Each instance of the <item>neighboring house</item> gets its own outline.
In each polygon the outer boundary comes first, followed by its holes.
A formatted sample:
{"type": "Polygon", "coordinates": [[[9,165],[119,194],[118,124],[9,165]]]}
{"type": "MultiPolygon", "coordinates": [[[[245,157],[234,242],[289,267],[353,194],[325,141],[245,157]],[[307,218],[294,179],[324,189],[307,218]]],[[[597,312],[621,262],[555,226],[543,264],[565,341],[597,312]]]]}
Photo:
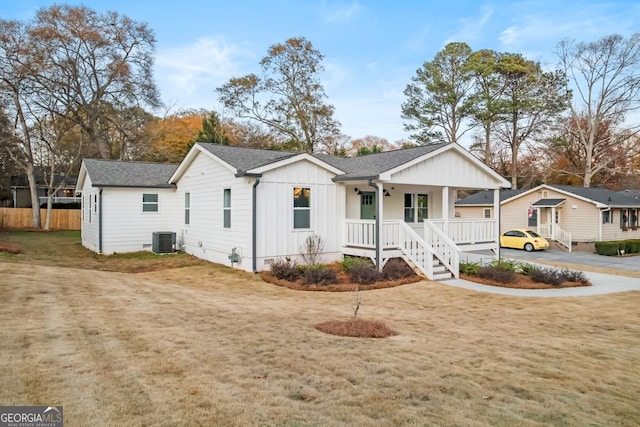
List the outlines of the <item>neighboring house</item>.
{"type": "MultiPolygon", "coordinates": [[[[621,240],[640,237],[640,226],[639,222],[640,200],[634,197],[631,192],[617,192],[600,188],[543,184],[530,190],[502,190],[500,196],[500,232],[515,228],[529,228],[548,238],[556,240],[570,250],[572,246],[583,243],[592,243],[596,241],[621,240]]],[[[489,202],[490,192],[482,191],[455,202],[456,215],[461,218],[476,217],[479,212],[491,213],[493,208],[489,202]]],[[[583,245],[590,249],[593,245],[583,245]]]]}
{"type": "MultiPolygon", "coordinates": [[[[102,211],[102,217],[85,218],[83,225],[83,244],[101,253],[123,251],[125,247],[109,244],[112,227],[139,229],[140,235],[131,241],[128,251],[149,248],[154,230],[176,232],[178,246],[189,253],[214,262],[228,264],[233,253],[238,255],[237,266],[248,271],[266,270],[275,259],[286,257],[300,260],[307,236],[320,235],[325,244],[322,262],[330,262],[347,255],[369,256],[381,267],[390,257],[403,257],[431,278],[457,275],[460,252],[487,249],[497,250],[498,233],[497,222],[491,219],[475,222],[454,220],[454,203],[458,190],[496,189],[494,205],[498,206],[497,189],[510,186],[508,182],[457,144],[436,144],[351,158],[234,147],[197,142],[170,177],[159,174],[154,181],[160,200],[159,221],[153,224],[144,221],[143,194],[151,193],[137,182],[122,179],[116,167],[125,163],[84,160],[77,188],[83,193],[84,209],[102,211]],[[96,237],[84,236],[85,232],[94,234],[91,221],[102,223],[102,247],[95,246],[96,237]],[[110,170],[106,177],[121,183],[96,180],[96,169],[110,170]],[[449,272],[440,276],[433,257],[449,272]],[[145,230],[140,230],[140,221],[145,222],[145,230]]],[[[150,168],[152,164],[129,163],[130,173],[140,167],[150,168]]]]}
{"type": "Polygon", "coordinates": [[[112,160],[85,159],[81,166],[77,183],[77,191],[82,193],[82,218],[81,233],[83,246],[99,253],[108,254],[146,250],[152,250],[152,232],[174,230],[181,209],[175,202],[175,185],[167,183],[178,165],[140,162],[127,162],[112,160]]]}
{"type": "MultiPolygon", "coordinates": [[[[54,175],[54,186],[59,188],[54,195],[54,203],[78,203],[79,199],[75,197],[75,190],[78,178],[60,175],[54,175]]],[[[10,180],[10,185],[13,198],[13,207],[18,208],[28,208],[32,206],[31,196],[28,182],[26,176],[23,175],[19,176],[12,176],[10,180]]],[[[47,193],[48,185],[43,175],[36,175],[36,185],[39,198],[38,202],[41,206],[47,202],[47,193]]]]}

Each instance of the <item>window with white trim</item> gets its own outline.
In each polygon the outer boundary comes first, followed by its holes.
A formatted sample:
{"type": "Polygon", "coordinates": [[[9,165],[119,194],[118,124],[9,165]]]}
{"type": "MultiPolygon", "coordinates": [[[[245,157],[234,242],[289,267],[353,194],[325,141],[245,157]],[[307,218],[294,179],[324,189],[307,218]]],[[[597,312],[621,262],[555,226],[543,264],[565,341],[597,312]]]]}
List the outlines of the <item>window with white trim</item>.
{"type": "Polygon", "coordinates": [[[428,219],[428,195],[424,194],[416,194],[404,193],[404,221],[408,223],[415,222],[424,222],[425,219],[428,219]]]}
{"type": "Polygon", "coordinates": [[[613,216],[611,210],[609,209],[610,210],[603,211],[602,214],[602,223],[604,224],[608,224],[613,222],[613,216]]]}
{"type": "Polygon", "coordinates": [[[144,193],[142,199],[142,212],[159,212],[158,194],[156,193],[144,193]]]}
{"type": "Polygon", "coordinates": [[[307,229],[311,228],[310,219],[311,206],[310,205],[310,187],[293,187],[293,229],[307,229]]]}
{"type": "Polygon", "coordinates": [[[223,190],[223,228],[231,228],[231,190],[232,189],[228,188],[223,190]]]}
{"type": "Polygon", "coordinates": [[[485,208],[484,211],[484,218],[486,219],[491,218],[491,209],[489,208],[485,208]]]}

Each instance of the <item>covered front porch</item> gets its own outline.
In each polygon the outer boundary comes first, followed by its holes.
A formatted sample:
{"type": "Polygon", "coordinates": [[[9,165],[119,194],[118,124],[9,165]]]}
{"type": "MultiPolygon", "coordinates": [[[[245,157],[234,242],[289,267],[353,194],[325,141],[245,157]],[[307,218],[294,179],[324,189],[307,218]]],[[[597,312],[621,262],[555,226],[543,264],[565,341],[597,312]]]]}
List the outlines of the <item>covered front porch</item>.
{"type": "MultiPolygon", "coordinates": [[[[347,184],[347,218],[344,225],[342,252],[346,255],[370,257],[380,269],[390,258],[401,257],[429,279],[440,280],[459,276],[459,263],[462,258],[473,258],[473,254],[483,251],[483,257],[487,258],[487,253],[497,256],[499,249],[499,228],[497,218],[455,218],[454,203],[460,188],[407,184],[362,182],[347,184]]],[[[499,191],[495,189],[494,212],[499,212],[499,191]]]]}

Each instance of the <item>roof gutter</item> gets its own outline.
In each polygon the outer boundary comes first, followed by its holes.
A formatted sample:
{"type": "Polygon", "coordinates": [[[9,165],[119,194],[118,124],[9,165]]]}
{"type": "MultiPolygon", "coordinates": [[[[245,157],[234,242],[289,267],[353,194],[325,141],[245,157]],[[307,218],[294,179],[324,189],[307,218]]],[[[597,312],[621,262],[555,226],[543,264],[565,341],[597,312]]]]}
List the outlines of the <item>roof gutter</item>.
{"type": "Polygon", "coordinates": [[[340,175],[338,175],[334,177],[333,176],[332,181],[337,182],[356,181],[360,181],[367,180],[370,182],[375,179],[379,179],[379,175],[350,177],[344,177],[340,175]]]}

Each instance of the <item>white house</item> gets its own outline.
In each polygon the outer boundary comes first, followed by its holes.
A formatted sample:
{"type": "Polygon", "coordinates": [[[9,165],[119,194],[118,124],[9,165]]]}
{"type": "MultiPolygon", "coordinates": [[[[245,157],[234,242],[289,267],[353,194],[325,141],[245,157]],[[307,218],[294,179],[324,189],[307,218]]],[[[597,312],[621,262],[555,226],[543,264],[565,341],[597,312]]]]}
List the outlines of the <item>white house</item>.
{"type": "MultiPolygon", "coordinates": [[[[202,259],[228,264],[232,253],[238,254],[238,267],[248,271],[267,269],[273,260],[283,257],[299,258],[308,235],[320,235],[325,242],[324,263],[346,255],[370,256],[380,268],[391,257],[403,257],[418,268],[429,278],[457,276],[460,251],[498,250],[497,220],[480,218],[462,221],[453,217],[457,189],[494,189],[494,207],[499,208],[498,189],[509,186],[508,182],[457,144],[436,144],[351,158],[314,154],[275,151],[197,143],[171,175],[163,182],[161,174],[155,175],[155,187],[145,187],[135,180],[127,187],[98,182],[93,178],[92,164],[101,163],[105,169],[115,166],[109,162],[84,160],[78,190],[93,195],[94,199],[83,197],[83,204],[95,203],[84,209],[100,211],[102,205],[102,240],[84,236],[85,232],[92,234],[91,222],[83,226],[83,245],[99,252],[117,251],[109,236],[118,234],[110,228],[135,227],[137,243],[128,245],[131,251],[149,248],[152,232],[169,231],[176,233],[178,247],[202,259]],[[151,194],[151,188],[158,194],[158,221],[151,222],[142,205],[144,194],[151,194]],[[102,241],[101,250],[90,242],[102,241]]],[[[150,168],[151,164],[130,163],[132,169],[139,167],[150,168]]],[[[109,175],[114,179],[120,172],[115,171],[109,175]]]]}

